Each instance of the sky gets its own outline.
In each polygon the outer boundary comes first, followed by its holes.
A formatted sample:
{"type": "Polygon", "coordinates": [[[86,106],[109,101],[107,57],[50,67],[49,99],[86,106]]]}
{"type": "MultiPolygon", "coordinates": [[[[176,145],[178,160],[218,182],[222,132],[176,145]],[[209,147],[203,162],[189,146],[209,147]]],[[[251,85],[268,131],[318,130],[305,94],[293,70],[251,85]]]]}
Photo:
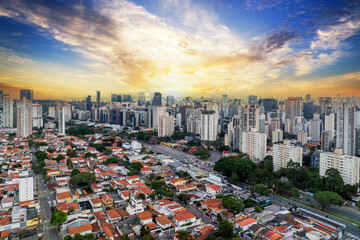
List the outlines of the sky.
{"type": "Polygon", "coordinates": [[[0,0],[0,89],[16,97],[22,88],[33,89],[36,99],[63,99],[84,98],[88,95],[95,96],[95,91],[100,90],[103,98],[110,98],[110,93],[131,94],[160,91],[165,95],[186,96],[205,96],[226,94],[232,97],[244,97],[251,95],[270,97],[303,96],[308,93],[314,96],[332,96],[339,94],[345,96],[360,95],[360,1],[354,0],[335,1],[329,0],[168,0],[82,0],[11,0],[0,0]]]}

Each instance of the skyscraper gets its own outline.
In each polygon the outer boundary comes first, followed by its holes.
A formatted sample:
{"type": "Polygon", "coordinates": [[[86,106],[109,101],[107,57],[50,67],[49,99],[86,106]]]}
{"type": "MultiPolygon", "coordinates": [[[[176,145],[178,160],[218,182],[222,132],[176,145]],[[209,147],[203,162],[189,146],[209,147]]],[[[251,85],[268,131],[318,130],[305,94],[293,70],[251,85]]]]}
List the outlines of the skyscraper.
{"type": "Polygon", "coordinates": [[[242,130],[245,131],[249,131],[254,128],[258,130],[259,130],[259,119],[260,111],[259,107],[255,106],[247,105],[243,107],[240,107],[239,112],[240,118],[240,122],[242,126],[242,130]]]}
{"type": "Polygon", "coordinates": [[[358,110],[356,106],[350,106],[345,103],[342,103],[337,107],[336,112],[336,124],[337,122],[336,129],[336,148],[343,150],[343,154],[351,155],[355,155],[356,149],[356,118],[358,110]]]}
{"type": "Polygon", "coordinates": [[[35,127],[39,128],[43,127],[43,122],[42,109],[42,105],[38,104],[32,104],[32,126],[35,127]]]}
{"type": "Polygon", "coordinates": [[[174,116],[170,115],[166,112],[163,115],[159,116],[159,120],[158,135],[160,137],[170,136],[173,134],[174,130],[174,116]]]}
{"type": "Polygon", "coordinates": [[[23,89],[21,89],[20,92],[20,99],[23,99],[24,97],[28,100],[32,102],[33,100],[33,90],[23,89]]]}
{"type": "Polygon", "coordinates": [[[0,115],[1,123],[2,123],[0,127],[8,128],[12,128],[14,124],[13,123],[13,100],[10,95],[2,95],[2,111],[0,107],[0,115]]]}
{"type": "Polygon", "coordinates": [[[174,104],[174,96],[169,95],[168,97],[167,95],[166,102],[166,106],[170,106],[174,104]]]}
{"type": "Polygon", "coordinates": [[[286,118],[291,120],[292,122],[296,116],[302,116],[302,102],[301,98],[297,97],[289,97],[286,101],[286,118]]]}
{"type": "Polygon", "coordinates": [[[65,130],[66,114],[66,107],[61,105],[58,112],[58,133],[63,134],[65,134],[65,130]]]}
{"type": "Polygon", "coordinates": [[[251,95],[249,96],[248,97],[248,103],[251,105],[253,105],[257,103],[257,96],[251,95]]]}
{"type": "Polygon", "coordinates": [[[100,94],[101,94],[100,91],[96,91],[97,95],[96,100],[96,107],[99,108],[101,107],[100,94]]]}
{"type": "Polygon", "coordinates": [[[248,154],[249,158],[253,161],[257,163],[263,160],[266,155],[267,143],[267,138],[265,133],[261,133],[256,129],[251,129],[250,132],[242,132],[242,141],[241,152],[248,154]]]}
{"type": "Polygon", "coordinates": [[[20,100],[17,106],[17,135],[23,137],[28,137],[32,132],[32,105],[30,101],[29,102],[26,98],[22,98],[24,99],[20,100]]]}
{"type": "Polygon", "coordinates": [[[305,98],[305,100],[306,102],[310,102],[311,100],[311,94],[307,94],[305,98]]]}
{"type": "Polygon", "coordinates": [[[209,110],[211,111],[203,111],[201,114],[201,136],[201,140],[206,141],[215,141],[217,136],[217,129],[218,121],[217,116],[214,110],[209,110]]]}
{"type": "Polygon", "coordinates": [[[286,168],[288,163],[291,161],[295,163],[299,163],[300,166],[302,166],[302,148],[300,147],[291,145],[289,139],[288,141],[284,141],[284,144],[274,144],[273,147],[273,159],[274,171],[277,171],[281,169],[279,168],[286,168]]]}
{"type": "Polygon", "coordinates": [[[155,92],[152,104],[154,106],[162,106],[162,96],[160,92],[155,92]]]}
{"type": "Polygon", "coordinates": [[[86,110],[91,111],[92,107],[91,97],[89,94],[88,97],[86,99],[86,110]]]}
{"type": "Polygon", "coordinates": [[[140,106],[145,105],[146,101],[145,93],[144,92],[140,92],[139,94],[138,101],[138,105],[140,106]]]}

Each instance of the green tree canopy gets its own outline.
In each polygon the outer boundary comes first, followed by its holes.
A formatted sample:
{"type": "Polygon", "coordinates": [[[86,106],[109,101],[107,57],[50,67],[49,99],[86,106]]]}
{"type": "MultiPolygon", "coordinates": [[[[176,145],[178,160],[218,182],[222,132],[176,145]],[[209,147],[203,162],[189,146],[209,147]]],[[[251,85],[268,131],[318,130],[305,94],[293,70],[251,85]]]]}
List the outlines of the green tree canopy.
{"type": "Polygon", "coordinates": [[[231,239],[233,236],[233,224],[227,220],[224,220],[219,223],[219,232],[221,236],[227,239],[231,239]]]}
{"type": "Polygon", "coordinates": [[[316,193],[315,193],[313,197],[314,199],[320,206],[323,210],[328,206],[333,205],[341,206],[344,202],[344,199],[337,193],[329,191],[320,191],[316,193]]]}
{"type": "Polygon", "coordinates": [[[68,214],[62,211],[57,211],[55,212],[54,212],[52,216],[50,221],[53,226],[57,226],[55,225],[60,224],[66,221],[68,214]]]}
{"type": "Polygon", "coordinates": [[[244,205],[242,199],[238,198],[237,196],[233,195],[229,194],[231,195],[221,195],[220,198],[222,202],[224,207],[230,212],[239,213],[244,210],[244,205]]]}
{"type": "Polygon", "coordinates": [[[267,189],[264,184],[256,184],[254,187],[254,191],[255,193],[259,193],[260,195],[264,195],[264,194],[267,189]]]}
{"type": "Polygon", "coordinates": [[[72,177],[71,176],[70,182],[72,185],[83,186],[87,185],[90,182],[95,182],[96,178],[94,174],[89,172],[82,172],[78,174],[77,174],[72,177]]]}

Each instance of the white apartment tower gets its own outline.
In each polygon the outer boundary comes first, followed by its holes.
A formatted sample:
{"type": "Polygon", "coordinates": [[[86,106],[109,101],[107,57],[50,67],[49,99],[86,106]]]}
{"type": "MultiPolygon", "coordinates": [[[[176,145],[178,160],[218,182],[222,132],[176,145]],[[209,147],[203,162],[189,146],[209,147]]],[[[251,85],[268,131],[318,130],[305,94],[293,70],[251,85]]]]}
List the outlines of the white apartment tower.
{"type": "Polygon", "coordinates": [[[32,177],[28,177],[26,178],[20,178],[19,181],[19,202],[34,200],[34,178],[32,177]]]}
{"type": "Polygon", "coordinates": [[[61,134],[65,134],[65,130],[66,114],[66,107],[64,106],[60,106],[59,108],[58,115],[57,120],[58,118],[58,133],[61,134]]]}
{"type": "Polygon", "coordinates": [[[24,98],[20,100],[17,106],[17,135],[23,137],[28,137],[32,132],[32,103],[24,98]]]}
{"type": "Polygon", "coordinates": [[[301,167],[302,165],[302,148],[297,146],[290,145],[290,141],[285,141],[284,144],[274,144],[273,147],[273,159],[274,171],[278,171],[281,168],[286,168],[288,163],[291,161],[295,163],[299,163],[301,167]]]}
{"type": "Polygon", "coordinates": [[[159,117],[159,121],[158,136],[160,137],[171,136],[174,132],[174,116],[170,115],[167,112],[165,113],[159,117]]]}
{"type": "Polygon", "coordinates": [[[12,128],[14,124],[13,123],[13,100],[10,95],[3,95],[3,111],[2,115],[3,123],[2,127],[7,128],[12,128]]]}
{"type": "Polygon", "coordinates": [[[201,140],[206,141],[215,141],[217,136],[217,131],[218,121],[216,112],[212,110],[208,111],[203,111],[201,114],[201,140]]]}
{"type": "Polygon", "coordinates": [[[42,105],[38,104],[32,104],[32,126],[35,127],[39,128],[43,127],[43,122],[42,109],[42,105]]]}
{"type": "Polygon", "coordinates": [[[360,158],[354,156],[344,155],[334,152],[335,153],[329,152],[323,152],[325,153],[320,153],[320,165],[319,172],[320,176],[325,176],[326,171],[330,168],[334,168],[338,170],[340,173],[342,177],[345,184],[355,185],[355,184],[359,183],[360,162],[360,158]]]}
{"type": "Polygon", "coordinates": [[[242,144],[241,149],[240,151],[249,155],[249,158],[253,161],[258,163],[264,159],[266,155],[267,145],[267,139],[266,134],[258,132],[257,129],[251,129],[251,131],[249,132],[242,132],[242,144]]]}

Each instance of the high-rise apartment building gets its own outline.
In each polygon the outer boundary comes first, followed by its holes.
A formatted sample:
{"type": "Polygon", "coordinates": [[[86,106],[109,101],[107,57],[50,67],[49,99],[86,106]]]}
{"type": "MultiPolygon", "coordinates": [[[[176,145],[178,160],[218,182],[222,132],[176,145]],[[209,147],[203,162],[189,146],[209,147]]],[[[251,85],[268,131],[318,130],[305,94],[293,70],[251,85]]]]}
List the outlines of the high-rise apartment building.
{"type": "Polygon", "coordinates": [[[336,149],[343,149],[343,154],[350,155],[355,155],[356,149],[355,144],[356,146],[356,130],[357,114],[358,108],[355,106],[350,106],[345,103],[338,105],[336,111],[337,116],[336,118],[337,122],[336,135],[336,149]]]}
{"type": "Polygon", "coordinates": [[[48,116],[55,119],[56,117],[56,111],[54,106],[49,106],[48,111],[48,116]]]}
{"type": "Polygon", "coordinates": [[[302,102],[301,98],[297,97],[289,97],[286,101],[286,118],[291,120],[292,121],[294,120],[296,116],[302,116],[302,102]]]}
{"type": "Polygon", "coordinates": [[[24,98],[18,102],[17,107],[17,135],[23,137],[27,137],[32,134],[32,103],[25,98],[24,98]]]}
{"type": "Polygon", "coordinates": [[[273,144],[278,142],[282,142],[283,140],[283,131],[280,129],[274,129],[276,130],[272,131],[272,142],[273,144]]]}
{"type": "Polygon", "coordinates": [[[66,108],[65,106],[61,106],[59,107],[58,116],[58,133],[63,134],[65,134],[65,130],[66,114],[66,108]]]}
{"type": "Polygon", "coordinates": [[[247,105],[239,108],[240,121],[240,125],[242,126],[243,131],[249,131],[254,128],[258,130],[260,130],[259,127],[259,121],[260,111],[259,107],[255,106],[247,105]]]}
{"type": "Polygon", "coordinates": [[[215,111],[211,110],[209,111],[202,111],[201,116],[201,120],[200,118],[201,124],[201,140],[206,141],[215,141],[217,136],[217,131],[218,121],[217,116],[215,111]]]}
{"type": "Polygon", "coordinates": [[[322,121],[319,119],[312,119],[311,121],[310,119],[309,136],[310,136],[312,141],[320,141],[320,136],[322,129],[322,121]]]}
{"type": "Polygon", "coordinates": [[[33,100],[33,90],[23,89],[21,89],[20,92],[20,99],[26,98],[28,101],[32,102],[33,100]]]}
{"type": "Polygon", "coordinates": [[[22,202],[34,200],[34,178],[32,177],[29,177],[25,178],[20,178],[19,181],[19,202],[22,202]]]}
{"type": "Polygon", "coordinates": [[[44,127],[43,126],[43,120],[42,105],[38,104],[32,104],[32,126],[38,128],[44,127]]]}
{"type": "Polygon", "coordinates": [[[325,123],[324,130],[330,132],[330,136],[333,138],[335,135],[335,115],[334,113],[330,113],[330,114],[325,116],[325,123]]]}
{"type": "Polygon", "coordinates": [[[13,112],[13,100],[10,95],[2,95],[2,112],[0,112],[1,118],[2,119],[1,123],[2,123],[0,127],[7,128],[13,128],[14,123],[13,122],[14,113],[13,112]]]}
{"type": "Polygon", "coordinates": [[[290,145],[290,141],[285,141],[284,144],[274,144],[273,147],[273,161],[274,171],[277,171],[281,169],[279,168],[286,168],[288,163],[291,161],[295,163],[299,163],[300,166],[302,166],[302,148],[297,146],[290,145]]]}
{"type": "Polygon", "coordinates": [[[149,127],[151,128],[158,129],[159,119],[159,117],[163,115],[166,111],[166,108],[164,107],[153,107],[149,109],[149,127]]]}
{"type": "Polygon", "coordinates": [[[320,176],[324,176],[326,175],[326,171],[330,168],[334,168],[338,170],[343,179],[344,183],[347,184],[354,185],[359,183],[360,163],[360,158],[354,156],[344,155],[334,152],[335,153],[329,152],[322,152],[324,153],[320,153],[320,165],[319,170],[320,176]]]}
{"type": "Polygon", "coordinates": [[[175,102],[174,96],[169,95],[168,97],[167,95],[166,102],[166,106],[172,106],[175,102]]]}
{"type": "Polygon", "coordinates": [[[166,112],[163,115],[159,116],[159,121],[158,136],[161,137],[171,136],[174,132],[174,120],[175,122],[174,116],[170,115],[166,112]]]}
{"type": "Polygon", "coordinates": [[[249,132],[242,132],[242,146],[240,151],[247,154],[251,160],[257,163],[261,161],[265,158],[266,154],[267,146],[267,139],[266,134],[258,132],[258,130],[256,129],[251,129],[251,131],[249,132]]]}

